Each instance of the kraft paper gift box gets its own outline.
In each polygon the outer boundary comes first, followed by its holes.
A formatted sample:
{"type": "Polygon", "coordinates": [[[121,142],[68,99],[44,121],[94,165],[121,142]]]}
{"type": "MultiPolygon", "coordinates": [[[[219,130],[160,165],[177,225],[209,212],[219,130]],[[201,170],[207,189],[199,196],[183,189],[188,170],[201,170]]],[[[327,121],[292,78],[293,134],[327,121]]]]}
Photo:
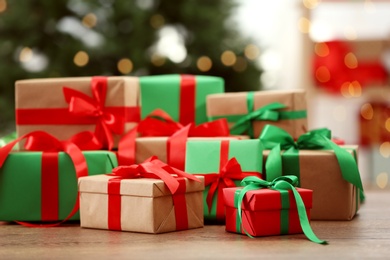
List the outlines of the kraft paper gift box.
{"type": "Polygon", "coordinates": [[[202,194],[204,187],[203,177],[199,177],[200,182],[193,181],[186,178],[182,178],[180,186],[185,182],[185,187],[179,192],[172,195],[172,193],[163,180],[146,178],[122,179],[118,182],[117,190],[109,189],[110,181],[114,181],[115,177],[108,175],[84,177],[79,179],[81,227],[90,228],[116,230],[147,233],[162,233],[203,227],[203,213],[202,194]]]}
{"type": "Polygon", "coordinates": [[[262,149],[259,140],[211,140],[207,141],[187,141],[186,150],[185,171],[192,174],[205,176],[205,189],[203,198],[204,206],[204,214],[205,220],[213,222],[224,222],[225,218],[224,212],[223,193],[223,188],[238,186],[241,180],[247,176],[259,176],[262,168],[262,159],[261,155],[262,149]]]}
{"type": "Polygon", "coordinates": [[[118,141],[122,134],[136,126],[140,119],[139,96],[139,80],[135,77],[71,77],[69,78],[55,78],[20,80],[15,83],[16,113],[16,129],[19,136],[38,130],[45,131],[61,140],[68,140],[71,136],[84,131],[94,131],[106,150],[117,147],[118,141]],[[112,144],[110,138],[114,139],[112,144]]]}
{"type": "Polygon", "coordinates": [[[295,90],[280,90],[248,92],[243,92],[216,94],[209,95],[206,102],[207,108],[207,115],[209,120],[213,120],[221,118],[226,118],[229,122],[230,129],[232,134],[248,134],[253,138],[257,138],[266,124],[272,124],[282,128],[291,134],[293,138],[297,138],[307,130],[306,103],[305,91],[297,89],[295,90]]]}
{"type": "Polygon", "coordinates": [[[174,75],[166,75],[146,76],[140,77],[141,97],[141,102],[142,106],[141,111],[141,117],[144,118],[156,109],[161,109],[168,113],[174,120],[184,125],[191,123],[200,124],[208,121],[206,114],[206,96],[210,94],[224,92],[224,82],[223,78],[211,76],[193,75],[174,75]]]}
{"type": "MultiPolygon", "coordinates": [[[[69,156],[63,152],[55,153],[50,153],[49,157],[59,155],[57,159],[43,157],[47,156],[40,152],[23,151],[10,153],[0,170],[0,220],[5,221],[53,221],[64,220],[72,210],[76,202],[77,196],[77,179],[74,166],[69,156]],[[57,166],[55,162],[59,162],[57,166]]],[[[114,153],[106,151],[85,151],[83,154],[86,160],[88,168],[88,174],[93,175],[110,173],[113,168],[117,166],[117,161],[114,153]]],[[[79,213],[76,213],[70,220],[79,220],[79,213]]]]}

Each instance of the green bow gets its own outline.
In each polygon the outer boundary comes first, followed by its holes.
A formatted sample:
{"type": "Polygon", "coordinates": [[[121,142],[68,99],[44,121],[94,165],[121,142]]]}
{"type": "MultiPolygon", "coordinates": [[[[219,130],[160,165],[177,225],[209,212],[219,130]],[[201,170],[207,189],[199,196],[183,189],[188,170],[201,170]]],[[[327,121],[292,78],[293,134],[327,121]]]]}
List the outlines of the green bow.
{"type": "Polygon", "coordinates": [[[343,179],[360,189],[360,197],[362,202],[364,198],[363,186],[357,164],[353,156],[333,142],[331,140],[331,133],[329,129],[324,128],[311,131],[300,136],[296,142],[294,140],[287,132],[280,128],[270,125],[266,125],[263,130],[259,138],[265,149],[269,149],[271,150],[265,165],[267,181],[270,181],[282,175],[282,158],[281,151],[285,150],[284,155],[283,153],[284,160],[289,166],[289,171],[293,173],[299,177],[299,161],[298,154],[300,149],[311,150],[333,150],[338,161],[341,171],[343,179]]]}
{"type": "MultiPolygon", "coordinates": [[[[252,190],[256,190],[264,188],[268,188],[279,191],[288,195],[286,196],[282,196],[282,205],[289,201],[288,190],[292,191],[294,196],[297,207],[300,223],[302,229],[307,238],[311,241],[320,244],[327,244],[327,242],[318,238],[312,230],[306,213],[306,209],[303,200],[298,192],[295,187],[298,183],[298,177],[291,175],[285,175],[277,178],[270,182],[266,181],[254,176],[250,176],[245,178],[241,181],[241,186],[245,186],[241,189],[237,190],[236,195],[235,193],[234,203],[238,210],[238,216],[236,226],[238,232],[241,232],[242,214],[242,202],[247,192],[252,190]]],[[[281,223],[282,225],[282,233],[287,233],[288,229],[288,222],[286,226],[286,224],[281,223]],[[283,225],[287,227],[283,227],[283,225]]],[[[247,232],[244,228],[244,231],[248,236],[253,237],[247,232]]],[[[288,221],[288,213],[285,217],[286,217],[288,221]]]]}

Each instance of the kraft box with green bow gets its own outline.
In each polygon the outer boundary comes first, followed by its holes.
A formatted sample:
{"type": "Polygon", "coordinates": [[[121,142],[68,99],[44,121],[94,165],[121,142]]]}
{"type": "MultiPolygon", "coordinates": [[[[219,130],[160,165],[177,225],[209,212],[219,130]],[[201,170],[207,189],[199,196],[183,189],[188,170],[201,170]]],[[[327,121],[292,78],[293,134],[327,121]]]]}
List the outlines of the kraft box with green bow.
{"type": "Polygon", "coordinates": [[[260,155],[262,150],[259,140],[210,140],[208,141],[188,141],[186,148],[185,171],[192,174],[204,176],[205,180],[204,203],[204,217],[206,221],[223,223],[225,219],[223,195],[223,188],[230,187],[235,187],[239,185],[241,180],[248,176],[259,176],[262,168],[262,159],[260,155]]]}
{"type": "Polygon", "coordinates": [[[332,142],[329,129],[319,129],[311,131],[299,137],[296,142],[285,130],[271,125],[267,125],[260,136],[260,140],[264,146],[264,168],[263,172],[266,180],[270,181],[282,175],[294,175],[298,177],[299,181],[299,187],[305,188],[313,190],[313,205],[310,217],[314,220],[351,220],[355,215],[359,208],[360,202],[364,200],[363,188],[357,162],[357,146],[339,146],[332,142]]]}
{"type": "Polygon", "coordinates": [[[254,138],[258,138],[262,130],[266,124],[272,124],[282,128],[292,135],[295,139],[307,131],[307,119],[305,90],[277,90],[267,91],[245,92],[215,94],[209,95],[206,102],[207,108],[207,115],[209,120],[213,120],[221,118],[225,118],[228,120],[231,134],[247,134],[254,138]]]}
{"type": "Polygon", "coordinates": [[[224,82],[223,78],[211,76],[193,75],[185,75],[174,74],[170,75],[166,75],[144,76],[140,77],[141,97],[141,102],[142,106],[141,111],[142,120],[152,112],[157,109],[161,109],[168,113],[174,120],[184,125],[191,123],[199,124],[207,122],[206,111],[206,96],[210,94],[224,92],[224,82]]]}

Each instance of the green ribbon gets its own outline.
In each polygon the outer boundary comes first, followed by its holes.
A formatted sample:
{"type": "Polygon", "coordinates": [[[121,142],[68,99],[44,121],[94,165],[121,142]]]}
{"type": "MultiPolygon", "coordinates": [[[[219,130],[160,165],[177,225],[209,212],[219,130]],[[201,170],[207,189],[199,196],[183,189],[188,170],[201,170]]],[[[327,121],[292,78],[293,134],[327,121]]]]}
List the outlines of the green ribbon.
{"type": "Polygon", "coordinates": [[[331,133],[329,129],[323,128],[314,130],[301,135],[295,143],[294,138],[284,130],[275,126],[270,125],[266,125],[263,130],[259,138],[264,148],[271,150],[265,165],[266,175],[266,179],[270,181],[282,175],[282,165],[288,165],[288,173],[296,175],[299,179],[299,150],[332,150],[337,158],[339,164],[343,179],[360,189],[360,197],[361,201],[364,201],[364,191],[357,164],[354,157],[344,149],[340,147],[331,140],[331,133]],[[284,149],[283,158],[281,153],[284,149]]]}
{"type": "MultiPolygon", "coordinates": [[[[288,214],[283,214],[283,207],[289,207],[289,203],[288,190],[292,190],[296,204],[299,217],[300,224],[303,231],[307,238],[311,241],[320,244],[327,244],[326,240],[321,240],[316,236],[311,228],[306,212],[306,209],[303,201],[299,193],[295,187],[298,183],[298,177],[291,175],[285,175],[277,178],[270,182],[259,178],[254,176],[250,176],[245,178],[241,181],[241,186],[245,186],[241,189],[237,190],[235,194],[234,203],[238,210],[238,220],[236,224],[237,232],[241,233],[242,213],[242,202],[247,192],[252,190],[256,190],[264,188],[269,188],[278,191],[282,193],[282,203],[281,230],[282,234],[286,234],[288,231],[288,214]]],[[[244,231],[249,237],[254,238],[247,232],[244,228],[244,231]]]]}
{"type": "Polygon", "coordinates": [[[4,146],[10,142],[16,139],[17,137],[16,132],[13,132],[9,134],[0,138],[0,148],[4,146]]]}

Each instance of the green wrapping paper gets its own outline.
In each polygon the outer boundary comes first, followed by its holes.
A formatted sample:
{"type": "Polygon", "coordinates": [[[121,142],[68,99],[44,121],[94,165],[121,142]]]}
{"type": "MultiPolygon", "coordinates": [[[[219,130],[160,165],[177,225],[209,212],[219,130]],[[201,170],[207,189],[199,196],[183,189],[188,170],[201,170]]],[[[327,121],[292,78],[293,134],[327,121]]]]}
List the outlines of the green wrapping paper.
{"type": "MultiPolygon", "coordinates": [[[[41,162],[42,152],[13,152],[8,157],[0,171],[0,221],[41,221],[41,162]]],[[[67,154],[60,152],[58,158],[58,171],[59,213],[58,211],[59,220],[65,219],[71,211],[76,201],[78,192],[77,187],[76,173],[71,160],[67,154]]],[[[112,169],[117,166],[117,159],[114,153],[106,151],[87,151],[83,153],[87,162],[89,175],[105,174],[112,172],[112,169]]],[[[69,220],[79,220],[79,213],[77,213],[69,220]]]]}
{"type": "MultiPolygon", "coordinates": [[[[218,140],[211,140],[209,141],[188,141],[186,148],[186,155],[185,172],[192,174],[202,174],[205,178],[205,185],[207,182],[207,175],[212,174],[220,174],[220,183],[224,183],[224,176],[221,176],[222,169],[227,161],[235,158],[241,167],[242,175],[235,169],[232,171],[234,175],[225,174],[225,177],[234,182],[234,186],[229,187],[239,186],[240,182],[244,177],[252,175],[259,176],[262,168],[262,156],[258,156],[262,154],[262,149],[259,140],[226,140],[222,141],[218,140]]],[[[224,207],[222,191],[223,185],[219,186],[212,199],[212,205],[210,211],[207,200],[211,185],[210,184],[205,187],[204,193],[204,214],[205,220],[217,221],[220,222],[224,221],[224,216],[223,207],[224,207]],[[218,209],[218,203],[222,203],[222,213],[218,209]]]]}
{"type": "Polygon", "coordinates": [[[156,109],[161,109],[168,113],[174,120],[183,124],[187,124],[193,122],[196,124],[207,122],[206,109],[206,95],[224,92],[224,83],[223,79],[219,77],[207,76],[175,75],[158,75],[156,76],[148,76],[140,77],[141,95],[141,115],[142,119],[156,109]],[[191,85],[191,82],[195,84],[194,88],[192,90],[192,94],[188,92],[183,91],[184,87],[182,86],[189,84],[183,84],[185,81],[191,85]],[[182,106],[191,106],[186,109],[182,106]]]}

